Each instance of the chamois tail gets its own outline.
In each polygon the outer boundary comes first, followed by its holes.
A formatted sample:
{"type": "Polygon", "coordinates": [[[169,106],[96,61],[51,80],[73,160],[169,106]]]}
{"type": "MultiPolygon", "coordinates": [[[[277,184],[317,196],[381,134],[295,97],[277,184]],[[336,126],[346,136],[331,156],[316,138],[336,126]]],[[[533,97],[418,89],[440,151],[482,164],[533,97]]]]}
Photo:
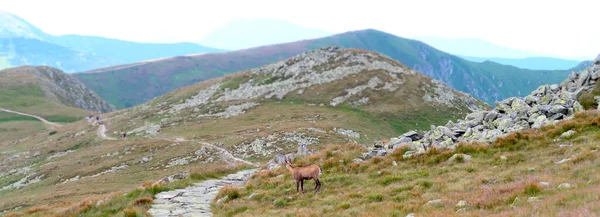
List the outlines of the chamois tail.
{"type": "Polygon", "coordinates": [[[319,168],[319,176],[323,175],[322,174],[322,170],[320,166],[318,166],[319,168]]]}

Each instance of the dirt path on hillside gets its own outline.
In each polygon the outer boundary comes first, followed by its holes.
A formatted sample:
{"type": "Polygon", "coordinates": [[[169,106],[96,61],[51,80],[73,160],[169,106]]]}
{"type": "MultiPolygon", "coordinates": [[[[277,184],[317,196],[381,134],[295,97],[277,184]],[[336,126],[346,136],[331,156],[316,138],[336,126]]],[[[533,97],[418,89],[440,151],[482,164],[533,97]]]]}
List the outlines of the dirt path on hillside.
{"type": "Polygon", "coordinates": [[[195,142],[216,150],[218,151],[221,158],[224,159],[228,159],[233,162],[240,162],[248,164],[254,166],[258,166],[257,164],[240,158],[236,157],[231,153],[225,149],[217,146],[213,144],[205,142],[200,142],[192,140],[187,140],[184,138],[179,138],[173,139],[163,138],[163,140],[171,141],[176,142],[195,142]]]}
{"type": "Polygon", "coordinates": [[[62,127],[62,125],[48,121],[45,119],[41,117],[34,115],[24,113],[10,110],[2,108],[0,108],[0,111],[16,114],[24,116],[27,116],[35,118],[43,122],[44,123],[53,127],[62,127]]]}
{"type": "Polygon", "coordinates": [[[171,191],[159,193],[155,197],[154,203],[148,211],[148,213],[155,217],[193,216],[214,216],[210,210],[211,203],[215,198],[220,189],[225,185],[239,186],[243,185],[257,170],[253,169],[250,170],[246,170],[233,174],[231,174],[221,179],[217,179],[207,180],[193,185],[184,189],[179,189],[171,191]]]}
{"type": "Polygon", "coordinates": [[[109,140],[116,140],[118,139],[114,138],[106,136],[106,132],[107,130],[104,124],[100,124],[98,128],[97,133],[98,137],[109,140]]]}

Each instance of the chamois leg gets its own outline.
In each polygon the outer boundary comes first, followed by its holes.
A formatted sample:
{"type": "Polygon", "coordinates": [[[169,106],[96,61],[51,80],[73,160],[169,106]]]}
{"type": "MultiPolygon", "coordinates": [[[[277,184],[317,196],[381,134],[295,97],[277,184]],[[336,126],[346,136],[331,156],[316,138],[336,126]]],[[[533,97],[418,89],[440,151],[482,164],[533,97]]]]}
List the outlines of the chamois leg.
{"type": "Polygon", "coordinates": [[[315,191],[318,192],[320,192],[321,187],[321,183],[319,179],[315,179],[316,183],[315,191]]]}
{"type": "Polygon", "coordinates": [[[299,193],[300,181],[297,180],[296,183],[296,187],[297,193],[299,193]]]}
{"type": "Polygon", "coordinates": [[[301,182],[301,190],[302,194],[304,194],[303,183],[304,180],[301,180],[300,184],[301,182]]]}

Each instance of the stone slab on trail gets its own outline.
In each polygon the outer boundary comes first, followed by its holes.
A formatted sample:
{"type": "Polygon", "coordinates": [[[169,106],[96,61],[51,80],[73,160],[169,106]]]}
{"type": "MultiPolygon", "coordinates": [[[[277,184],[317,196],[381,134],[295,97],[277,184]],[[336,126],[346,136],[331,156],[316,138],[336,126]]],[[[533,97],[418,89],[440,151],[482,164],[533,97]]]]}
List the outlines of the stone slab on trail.
{"type": "Polygon", "coordinates": [[[154,203],[148,213],[156,217],[187,216],[212,216],[210,209],[211,203],[221,188],[228,185],[235,186],[240,186],[253,174],[258,170],[254,169],[251,169],[228,175],[221,179],[215,179],[207,180],[203,182],[197,183],[184,189],[179,189],[171,191],[159,193],[155,197],[154,203]]]}

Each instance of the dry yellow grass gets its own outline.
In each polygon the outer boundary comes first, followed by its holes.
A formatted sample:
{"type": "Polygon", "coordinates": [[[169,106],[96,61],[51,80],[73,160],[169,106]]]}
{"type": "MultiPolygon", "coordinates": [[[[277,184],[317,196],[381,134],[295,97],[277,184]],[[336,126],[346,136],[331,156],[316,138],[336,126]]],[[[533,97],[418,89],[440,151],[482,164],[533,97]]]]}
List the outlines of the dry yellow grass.
{"type": "MultiPolygon", "coordinates": [[[[302,164],[310,162],[320,164],[324,170],[321,179],[323,185],[321,194],[309,191],[305,194],[296,195],[294,183],[287,171],[283,169],[258,173],[240,191],[240,196],[223,204],[215,204],[214,210],[218,216],[403,216],[413,212],[418,216],[593,216],[600,213],[600,204],[598,195],[600,175],[597,171],[600,128],[600,113],[589,111],[579,114],[573,119],[536,130],[529,130],[507,135],[491,145],[479,144],[461,144],[453,151],[429,150],[426,154],[410,159],[402,159],[402,153],[407,150],[401,148],[390,155],[358,163],[351,162],[363,151],[361,147],[349,144],[333,146],[317,154],[298,160],[294,163],[302,164]],[[455,153],[472,154],[472,160],[462,163],[447,161],[455,153]],[[559,139],[559,135],[571,129],[579,132],[569,139],[559,139]],[[459,200],[466,200],[467,206],[456,207],[459,200]],[[563,183],[569,183],[571,188],[557,188],[563,183]],[[567,163],[557,164],[561,159],[572,158],[567,163]],[[427,201],[441,199],[440,203],[433,205],[427,201]],[[573,143],[571,147],[559,147],[559,145],[573,143]],[[394,160],[399,166],[392,166],[394,160]]],[[[308,188],[312,186],[309,181],[308,188]]]]}

